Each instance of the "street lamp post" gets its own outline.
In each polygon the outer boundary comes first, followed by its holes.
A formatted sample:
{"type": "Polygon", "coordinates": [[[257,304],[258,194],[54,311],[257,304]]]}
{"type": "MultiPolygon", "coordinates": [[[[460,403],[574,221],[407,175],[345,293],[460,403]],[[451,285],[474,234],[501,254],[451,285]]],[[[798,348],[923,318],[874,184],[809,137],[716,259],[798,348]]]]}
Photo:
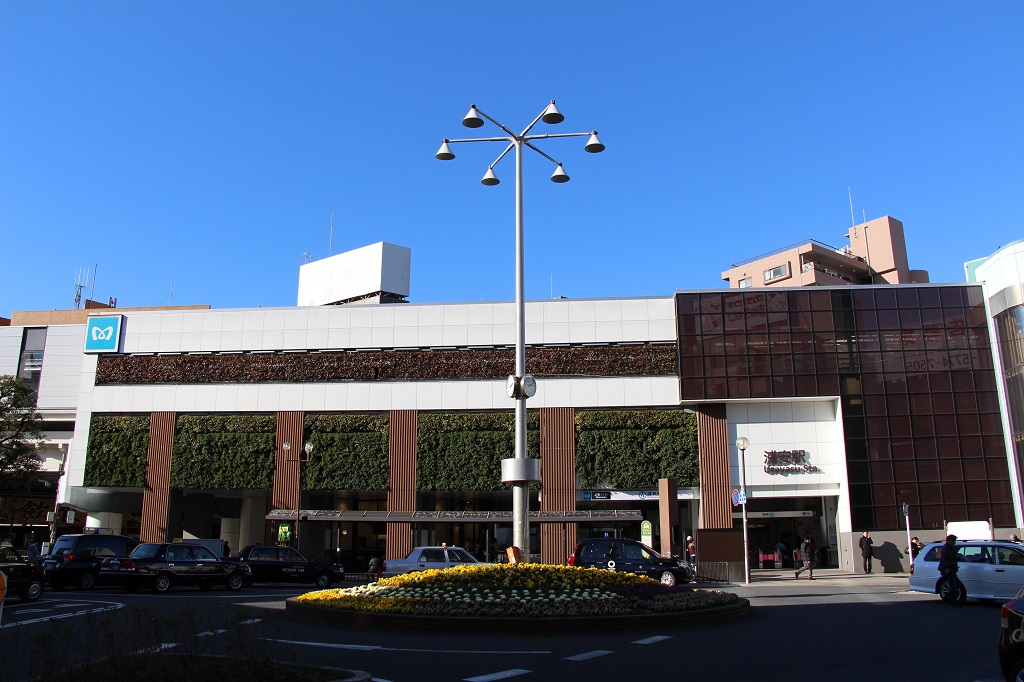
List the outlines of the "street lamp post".
{"type": "Polygon", "coordinates": [[[506,387],[508,396],[516,400],[515,411],[515,457],[502,460],[501,465],[502,481],[513,485],[513,542],[528,560],[530,547],[528,519],[529,509],[529,483],[540,480],[539,461],[530,459],[527,454],[526,413],[526,400],[536,393],[536,381],[526,373],[525,350],[525,310],[522,154],[525,145],[555,164],[556,168],[550,179],[557,183],[565,183],[570,179],[562,164],[535,146],[533,140],[554,138],[588,136],[585,151],[596,154],[606,148],[598,139],[596,131],[575,133],[529,135],[530,130],[539,122],[550,124],[560,123],[565,119],[552,101],[518,136],[507,127],[473,105],[461,123],[467,128],[483,127],[485,118],[502,130],[506,135],[486,138],[445,139],[434,157],[440,160],[451,160],[456,157],[448,145],[465,142],[502,142],[508,145],[489,167],[480,182],[486,186],[494,186],[500,183],[493,169],[509,151],[515,149],[516,176],[515,199],[516,299],[516,331],[515,374],[509,376],[506,387]]]}
{"type": "Polygon", "coordinates": [[[748,543],[748,528],[746,502],[745,479],[745,451],[749,446],[749,441],[745,436],[740,436],[736,441],[736,446],[740,453],[740,503],[742,516],[743,538],[744,568],[746,586],[750,586],[749,550],[748,543]]]}
{"type": "MultiPolygon", "coordinates": [[[[292,461],[296,462],[296,484],[295,527],[294,536],[295,548],[299,550],[299,530],[301,499],[301,468],[303,463],[308,461],[313,450],[313,444],[310,442],[306,442],[302,452],[294,459],[286,459],[286,461],[292,461]]],[[[290,452],[291,446],[290,442],[285,442],[282,447],[286,454],[290,452]]]]}

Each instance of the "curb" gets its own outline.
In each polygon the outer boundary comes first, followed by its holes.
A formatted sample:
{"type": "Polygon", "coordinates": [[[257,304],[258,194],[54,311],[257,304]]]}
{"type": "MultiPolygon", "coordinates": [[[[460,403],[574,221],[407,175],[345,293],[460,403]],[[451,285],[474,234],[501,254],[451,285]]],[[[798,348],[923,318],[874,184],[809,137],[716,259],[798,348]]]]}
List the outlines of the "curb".
{"type": "Polygon", "coordinates": [[[733,604],[688,611],[617,616],[599,616],[532,618],[452,617],[386,614],[313,606],[289,598],[285,603],[285,613],[290,618],[319,624],[389,630],[425,630],[493,632],[579,632],[634,629],[657,627],[679,627],[700,626],[734,621],[749,616],[751,608],[749,600],[744,598],[733,604]]]}

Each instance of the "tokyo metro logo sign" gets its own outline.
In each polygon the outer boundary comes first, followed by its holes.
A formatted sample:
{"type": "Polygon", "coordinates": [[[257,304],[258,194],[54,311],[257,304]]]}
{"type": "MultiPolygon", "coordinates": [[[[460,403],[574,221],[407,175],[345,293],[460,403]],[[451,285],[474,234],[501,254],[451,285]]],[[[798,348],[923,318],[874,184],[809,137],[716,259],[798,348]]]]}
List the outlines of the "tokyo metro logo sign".
{"type": "Polygon", "coordinates": [[[87,326],[84,353],[118,352],[120,345],[121,332],[123,320],[123,315],[90,317],[87,326]]]}

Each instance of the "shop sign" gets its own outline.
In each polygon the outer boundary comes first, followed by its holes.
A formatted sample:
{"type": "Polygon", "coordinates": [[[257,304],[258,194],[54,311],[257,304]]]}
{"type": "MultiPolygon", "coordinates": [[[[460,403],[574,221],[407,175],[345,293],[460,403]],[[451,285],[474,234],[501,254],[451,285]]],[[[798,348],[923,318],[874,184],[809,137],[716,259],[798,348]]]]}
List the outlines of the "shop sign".
{"type": "MultiPolygon", "coordinates": [[[[658,490],[608,490],[580,491],[580,496],[583,501],[657,501],[659,497],[658,490]]],[[[690,489],[676,489],[676,500],[694,500],[694,491],[690,489]]]]}
{"type": "Polygon", "coordinates": [[[84,352],[91,353],[117,352],[119,349],[123,324],[123,315],[109,315],[92,317],[88,319],[84,352]]]}
{"type": "Polygon", "coordinates": [[[821,469],[811,464],[808,459],[809,452],[803,450],[774,450],[765,452],[764,471],[769,474],[779,474],[783,475],[805,473],[822,473],[821,469]]]}

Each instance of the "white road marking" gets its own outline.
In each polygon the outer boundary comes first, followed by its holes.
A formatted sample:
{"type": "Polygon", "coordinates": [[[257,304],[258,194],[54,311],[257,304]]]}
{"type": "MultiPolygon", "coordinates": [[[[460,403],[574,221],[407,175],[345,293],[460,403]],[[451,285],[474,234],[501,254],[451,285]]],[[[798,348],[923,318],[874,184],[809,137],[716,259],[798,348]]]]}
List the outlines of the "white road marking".
{"type": "Polygon", "coordinates": [[[132,655],[139,655],[152,653],[156,653],[160,651],[170,649],[178,646],[178,643],[172,643],[165,643],[134,652],[132,655]]]}
{"type": "Polygon", "coordinates": [[[258,618],[253,618],[255,619],[250,619],[242,621],[241,620],[239,624],[243,625],[254,624],[262,622],[262,619],[258,618]]]}
{"type": "Polygon", "coordinates": [[[91,613],[98,613],[123,608],[124,604],[114,604],[114,605],[69,613],[51,615],[19,622],[0,625],[0,629],[10,628],[54,620],[79,616],[91,613]]]}
{"type": "Polygon", "coordinates": [[[227,631],[224,629],[215,629],[215,630],[198,633],[195,637],[204,637],[218,635],[227,631]]]}
{"type": "Polygon", "coordinates": [[[531,673],[533,671],[522,669],[511,669],[509,670],[503,671],[486,675],[468,678],[464,678],[464,682],[488,682],[505,679],[531,673]]]}
{"type": "Polygon", "coordinates": [[[613,651],[605,650],[594,650],[592,651],[583,653],[563,658],[563,660],[576,661],[582,661],[614,653],[613,651]]]}
{"type": "Polygon", "coordinates": [[[452,654],[485,654],[489,655],[500,654],[551,654],[551,651],[491,650],[453,650],[400,648],[372,645],[314,642],[278,639],[260,638],[266,641],[288,644],[328,648],[369,651],[383,651],[452,654]]]}
{"type": "Polygon", "coordinates": [[[633,644],[650,644],[659,642],[664,640],[671,639],[671,636],[653,636],[651,637],[634,641],[633,644]]]}

